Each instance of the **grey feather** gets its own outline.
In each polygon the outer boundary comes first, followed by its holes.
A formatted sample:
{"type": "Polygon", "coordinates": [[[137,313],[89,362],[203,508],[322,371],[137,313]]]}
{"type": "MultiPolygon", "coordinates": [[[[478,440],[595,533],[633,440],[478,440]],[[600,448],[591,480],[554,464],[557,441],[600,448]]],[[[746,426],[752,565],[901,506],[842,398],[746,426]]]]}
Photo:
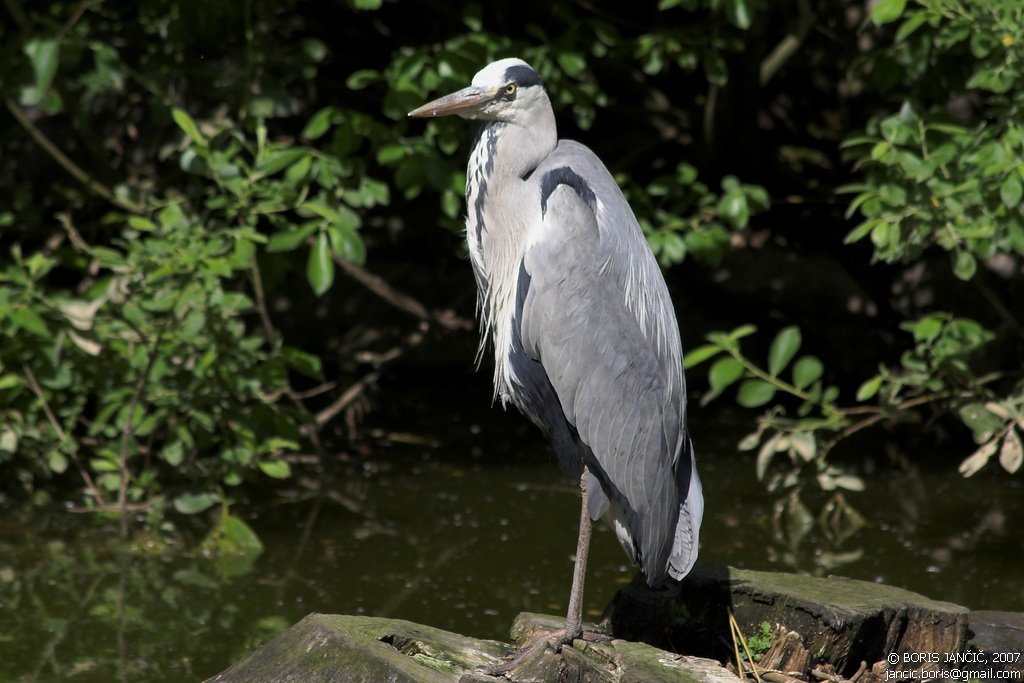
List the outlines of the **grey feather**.
{"type": "Polygon", "coordinates": [[[495,357],[494,396],[513,403],[548,435],[563,469],[576,476],[587,466],[590,516],[608,518],[630,557],[641,563],[650,584],[687,574],[696,558],[704,503],[688,433],[681,342],[671,300],[659,269],[633,213],[608,170],[587,147],[571,141],[558,141],[553,111],[538,74],[522,60],[506,59],[489,65],[475,76],[471,86],[416,109],[411,115],[426,116],[454,113],[483,121],[467,166],[467,244],[479,292],[482,349],[490,341],[495,357]]]}

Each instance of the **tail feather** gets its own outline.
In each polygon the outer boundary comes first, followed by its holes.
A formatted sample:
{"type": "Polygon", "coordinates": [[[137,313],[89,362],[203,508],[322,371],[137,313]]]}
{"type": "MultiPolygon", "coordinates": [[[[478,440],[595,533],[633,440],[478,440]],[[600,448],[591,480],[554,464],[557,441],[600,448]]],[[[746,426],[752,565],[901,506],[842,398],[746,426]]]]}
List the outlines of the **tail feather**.
{"type": "Polygon", "coordinates": [[[676,580],[683,579],[690,571],[698,557],[699,533],[703,515],[704,503],[701,483],[696,468],[696,460],[692,442],[688,440],[688,448],[691,466],[688,491],[685,499],[681,504],[668,569],[669,575],[676,580]]]}

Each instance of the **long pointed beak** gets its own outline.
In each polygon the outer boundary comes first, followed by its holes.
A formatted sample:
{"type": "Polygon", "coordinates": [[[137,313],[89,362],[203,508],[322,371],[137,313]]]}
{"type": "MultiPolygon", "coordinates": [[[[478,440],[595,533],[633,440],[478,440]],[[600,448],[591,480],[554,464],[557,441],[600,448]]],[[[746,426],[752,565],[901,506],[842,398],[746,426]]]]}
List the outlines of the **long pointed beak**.
{"type": "Polygon", "coordinates": [[[492,99],[495,94],[493,90],[475,86],[470,86],[427,103],[408,113],[408,116],[421,118],[452,115],[457,114],[472,118],[472,114],[477,112],[488,102],[492,99]]]}

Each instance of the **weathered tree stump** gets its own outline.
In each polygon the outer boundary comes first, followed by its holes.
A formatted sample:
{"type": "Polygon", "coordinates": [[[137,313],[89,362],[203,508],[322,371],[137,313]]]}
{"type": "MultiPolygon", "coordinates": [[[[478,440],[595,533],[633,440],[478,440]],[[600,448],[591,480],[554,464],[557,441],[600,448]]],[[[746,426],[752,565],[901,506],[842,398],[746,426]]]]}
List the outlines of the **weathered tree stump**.
{"type": "Polygon", "coordinates": [[[756,632],[760,623],[779,624],[798,634],[808,655],[808,667],[829,664],[838,674],[849,678],[865,661],[869,667],[894,652],[960,652],[965,648],[969,609],[950,603],[937,601],[903,589],[837,577],[819,578],[789,574],[741,570],[710,563],[699,563],[686,579],[663,590],[651,590],[640,577],[617,594],[606,615],[613,636],[722,661],[732,659],[733,644],[729,638],[728,613],[730,609],[744,633],[756,632]]]}

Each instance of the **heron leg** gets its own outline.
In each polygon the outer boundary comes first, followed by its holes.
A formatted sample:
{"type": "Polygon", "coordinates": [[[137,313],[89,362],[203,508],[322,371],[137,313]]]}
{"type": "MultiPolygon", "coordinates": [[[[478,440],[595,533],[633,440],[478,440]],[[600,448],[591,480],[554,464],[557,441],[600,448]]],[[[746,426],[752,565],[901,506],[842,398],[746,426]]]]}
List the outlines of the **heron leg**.
{"type": "Polygon", "coordinates": [[[592,532],[592,523],[589,513],[587,483],[589,471],[585,465],[580,480],[581,500],[582,502],[579,531],[572,583],[566,621],[566,634],[568,643],[582,632],[582,612],[585,577],[590,543],[592,532]]]}
{"type": "Polygon", "coordinates": [[[587,488],[588,470],[585,466],[580,481],[582,505],[580,519],[580,525],[573,576],[565,627],[553,633],[541,636],[526,646],[515,656],[502,664],[486,669],[486,674],[499,675],[511,672],[527,665],[533,658],[543,655],[544,651],[550,648],[559,653],[563,645],[570,644],[576,639],[582,637],[588,640],[605,640],[606,636],[599,633],[584,632],[582,626],[582,604],[585,576],[592,530],[592,523],[589,513],[589,504],[587,488]]]}

